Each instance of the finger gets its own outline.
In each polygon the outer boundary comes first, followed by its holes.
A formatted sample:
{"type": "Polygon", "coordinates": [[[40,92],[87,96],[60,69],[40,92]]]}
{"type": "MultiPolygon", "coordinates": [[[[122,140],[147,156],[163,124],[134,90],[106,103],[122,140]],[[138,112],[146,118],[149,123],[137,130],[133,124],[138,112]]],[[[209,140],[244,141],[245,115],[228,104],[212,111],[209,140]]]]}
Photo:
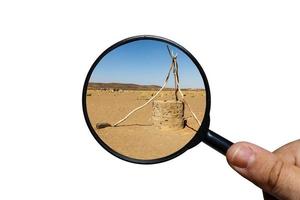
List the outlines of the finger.
{"type": "Polygon", "coordinates": [[[300,167],[300,140],[296,140],[281,147],[274,151],[273,153],[277,155],[276,156],[280,157],[283,161],[300,167]]]}
{"type": "Polygon", "coordinates": [[[278,157],[274,154],[262,148],[250,143],[242,142],[241,143],[237,143],[231,146],[227,153],[227,159],[230,166],[240,174],[255,184],[260,187],[265,191],[275,197],[281,199],[295,199],[300,197],[300,192],[299,188],[300,182],[300,169],[294,165],[290,165],[284,162],[278,157]]]}

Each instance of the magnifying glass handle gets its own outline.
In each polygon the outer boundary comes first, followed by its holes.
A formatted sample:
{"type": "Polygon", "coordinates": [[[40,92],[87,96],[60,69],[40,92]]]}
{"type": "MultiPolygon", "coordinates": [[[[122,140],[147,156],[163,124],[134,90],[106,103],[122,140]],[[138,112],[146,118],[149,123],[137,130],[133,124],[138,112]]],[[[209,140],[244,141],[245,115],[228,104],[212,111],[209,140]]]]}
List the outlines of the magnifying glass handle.
{"type": "Polygon", "coordinates": [[[230,141],[221,136],[214,132],[210,130],[207,131],[205,138],[204,136],[203,142],[214,149],[221,153],[221,154],[226,155],[226,153],[229,148],[233,143],[230,141]]]}

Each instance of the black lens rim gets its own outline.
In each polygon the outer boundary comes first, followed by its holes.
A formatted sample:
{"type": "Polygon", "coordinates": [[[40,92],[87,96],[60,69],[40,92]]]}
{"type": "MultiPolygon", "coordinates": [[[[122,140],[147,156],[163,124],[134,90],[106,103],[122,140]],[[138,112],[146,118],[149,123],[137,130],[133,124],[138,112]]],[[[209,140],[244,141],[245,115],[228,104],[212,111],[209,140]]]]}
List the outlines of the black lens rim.
{"type": "Polygon", "coordinates": [[[208,129],[209,123],[209,114],[211,103],[211,99],[209,86],[207,78],[200,64],[196,59],[190,52],[180,45],[173,41],[163,37],[151,35],[139,35],[124,39],[118,42],[111,46],[102,53],[96,60],[91,67],[86,77],[83,88],[82,97],[82,106],[85,120],[89,129],[93,136],[100,145],[106,150],[113,155],[123,160],[134,163],[141,164],[154,164],[164,162],[172,159],[180,155],[192,147],[201,142],[202,138],[205,134],[208,129]],[[164,42],[168,44],[172,45],[176,47],[185,53],[193,62],[197,67],[203,79],[204,84],[206,92],[206,105],[205,112],[202,123],[197,132],[191,140],[183,147],[177,151],[165,157],[155,159],[147,160],[138,159],[129,157],[124,155],[117,152],[111,148],[103,141],[101,139],[96,132],[90,122],[88,115],[86,103],[86,99],[88,84],[90,77],[98,63],[102,60],[101,59],[111,51],[119,47],[120,46],[132,42],[139,40],[154,40],[164,42]]]}

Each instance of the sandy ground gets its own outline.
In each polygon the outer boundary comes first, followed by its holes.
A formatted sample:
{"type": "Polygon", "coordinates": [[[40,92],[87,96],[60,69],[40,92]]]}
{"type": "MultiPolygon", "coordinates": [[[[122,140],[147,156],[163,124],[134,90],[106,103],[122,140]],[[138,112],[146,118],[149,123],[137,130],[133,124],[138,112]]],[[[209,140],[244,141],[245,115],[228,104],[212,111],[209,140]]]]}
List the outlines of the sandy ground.
{"type": "MultiPolygon", "coordinates": [[[[127,91],[115,92],[95,90],[90,90],[87,92],[90,96],[86,97],[88,115],[91,123],[95,131],[106,144],[119,153],[132,158],[145,160],[165,157],[175,152],[185,146],[194,136],[199,126],[186,107],[184,116],[187,120],[187,126],[183,129],[175,131],[169,131],[157,129],[156,127],[152,126],[152,103],[135,113],[117,127],[108,127],[101,129],[96,129],[96,123],[105,122],[112,124],[120,120],[132,110],[146,102],[155,91],[127,91]]],[[[202,121],[205,109],[205,91],[184,91],[185,98],[200,121],[202,121]]],[[[174,92],[170,91],[163,91],[156,100],[174,99],[174,92]]]]}

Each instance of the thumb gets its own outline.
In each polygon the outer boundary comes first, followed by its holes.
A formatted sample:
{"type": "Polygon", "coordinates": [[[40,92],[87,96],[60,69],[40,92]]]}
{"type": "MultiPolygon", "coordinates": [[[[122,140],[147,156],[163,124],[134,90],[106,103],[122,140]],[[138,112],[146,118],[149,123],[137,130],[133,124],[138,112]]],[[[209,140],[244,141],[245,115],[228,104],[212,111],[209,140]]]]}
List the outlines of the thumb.
{"type": "Polygon", "coordinates": [[[227,152],[226,156],[228,162],[231,167],[244,177],[252,182],[261,188],[266,192],[280,199],[300,199],[300,168],[290,164],[285,163],[278,157],[274,154],[264,149],[253,144],[248,143],[244,142],[240,142],[231,146],[227,152]]]}

